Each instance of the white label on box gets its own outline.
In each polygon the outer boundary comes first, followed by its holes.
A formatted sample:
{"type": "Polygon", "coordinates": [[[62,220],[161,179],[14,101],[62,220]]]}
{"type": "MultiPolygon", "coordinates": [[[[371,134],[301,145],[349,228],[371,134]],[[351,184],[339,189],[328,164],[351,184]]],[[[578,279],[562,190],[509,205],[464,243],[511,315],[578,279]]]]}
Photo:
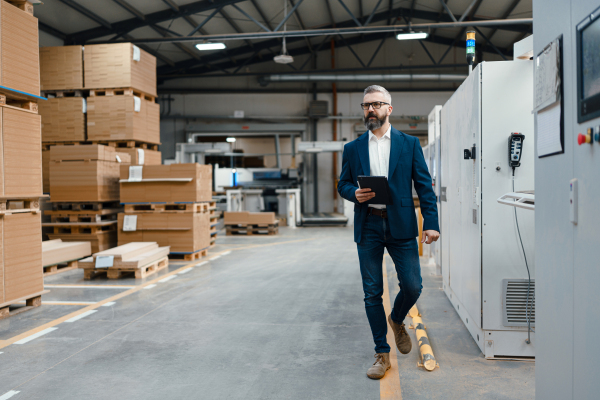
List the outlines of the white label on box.
{"type": "Polygon", "coordinates": [[[134,111],[136,112],[140,112],[141,110],[141,98],[136,96],[134,96],[134,111]]]}
{"type": "Polygon", "coordinates": [[[141,58],[141,53],[140,48],[134,45],[133,46],[133,60],[139,62],[141,58]]]}
{"type": "Polygon", "coordinates": [[[143,149],[137,149],[138,159],[138,164],[143,165],[145,160],[144,155],[145,154],[143,149]]]}
{"type": "Polygon", "coordinates": [[[143,167],[141,166],[130,166],[129,169],[129,179],[127,179],[131,182],[138,182],[142,180],[142,171],[143,167]]]}
{"type": "Polygon", "coordinates": [[[120,155],[116,155],[116,159],[118,163],[121,163],[122,162],[120,157],[118,156],[120,155]]]}
{"type": "Polygon", "coordinates": [[[234,113],[234,118],[244,118],[244,111],[242,110],[235,110],[234,113]]]}
{"type": "Polygon", "coordinates": [[[82,98],[82,113],[86,114],[87,112],[87,103],[85,98],[82,98]]]}
{"type": "Polygon", "coordinates": [[[137,227],[137,215],[125,215],[124,218],[123,226],[123,230],[124,232],[129,231],[136,231],[137,227]]]}
{"type": "Polygon", "coordinates": [[[112,267],[114,263],[114,255],[110,255],[112,256],[96,256],[95,264],[95,268],[105,268],[112,267]]]}

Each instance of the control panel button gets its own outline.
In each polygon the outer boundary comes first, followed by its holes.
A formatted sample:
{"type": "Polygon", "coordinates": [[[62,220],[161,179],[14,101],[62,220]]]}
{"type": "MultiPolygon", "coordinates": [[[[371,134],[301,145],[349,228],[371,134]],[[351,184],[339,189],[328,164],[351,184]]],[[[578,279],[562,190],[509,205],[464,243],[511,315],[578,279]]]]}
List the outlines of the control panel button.
{"type": "Polygon", "coordinates": [[[579,133],[577,141],[579,145],[581,145],[585,143],[591,143],[591,135],[586,135],[579,133]]]}

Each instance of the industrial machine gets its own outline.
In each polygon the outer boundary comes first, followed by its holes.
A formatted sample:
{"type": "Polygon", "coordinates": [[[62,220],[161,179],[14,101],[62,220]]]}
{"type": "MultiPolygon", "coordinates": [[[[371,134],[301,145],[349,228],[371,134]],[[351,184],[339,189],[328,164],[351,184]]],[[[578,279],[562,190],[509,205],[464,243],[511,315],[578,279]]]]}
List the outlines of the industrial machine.
{"type": "MultiPolygon", "coordinates": [[[[536,300],[538,304],[536,318],[537,345],[536,370],[536,398],[553,400],[596,399],[600,390],[600,380],[596,377],[600,367],[600,343],[596,337],[600,324],[598,283],[600,279],[600,247],[598,243],[600,224],[598,201],[600,197],[600,94],[600,3],[596,0],[533,0],[533,16],[544,23],[534,23],[533,53],[535,69],[535,94],[541,100],[549,99],[548,103],[536,101],[534,110],[536,122],[535,195],[535,225],[536,300]]],[[[529,136],[525,134],[524,150],[530,145],[529,136]]],[[[518,172],[525,167],[527,160],[523,157],[518,172]]]]}
{"type": "MultiPolygon", "coordinates": [[[[430,121],[434,124],[441,119],[440,139],[433,142],[441,145],[441,168],[432,167],[441,207],[441,264],[444,291],[486,358],[523,358],[535,356],[535,306],[534,213],[528,210],[511,207],[498,203],[498,198],[507,193],[534,189],[533,100],[533,61],[480,62],[439,112],[434,109],[430,121]]],[[[433,167],[435,157],[429,162],[433,167]]]]}

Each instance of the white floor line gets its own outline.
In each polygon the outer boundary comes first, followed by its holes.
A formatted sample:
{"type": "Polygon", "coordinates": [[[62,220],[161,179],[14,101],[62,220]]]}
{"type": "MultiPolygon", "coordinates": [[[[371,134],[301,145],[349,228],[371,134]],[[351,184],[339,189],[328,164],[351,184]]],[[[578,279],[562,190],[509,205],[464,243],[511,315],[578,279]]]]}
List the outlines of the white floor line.
{"type": "Polygon", "coordinates": [[[117,303],[115,302],[109,302],[102,305],[104,307],[108,307],[113,305],[117,303]]]}
{"type": "Polygon", "coordinates": [[[151,284],[147,286],[142,289],[151,289],[157,286],[156,284],[151,284]]]}
{"type": "Polygon", "coordinates": [[[63,288],[68,289],[75,288],[98,289],[115,289],[119,290],[122,289],[122,290],[134,288],[137,286],[122,286],[112,285],[110,286],[96,285],[44,285],[45,288],[63,288]]]}
{"type": "Polygon", "coordinates": [[[86,317],[92,314],[97,312],[97,310],[90,310],[83,313],[65,321],[66,322],[74,322],[81,319],[86,317]]]}
{"type": "Polygon", "coordinates": [[[170,275],[172,276],[169,276],[158,281],[159,283],[163,283],[175,278],[177,277],[174,275],[170,275]]]}
{"type": "MultiPolygon", "coordinates": [[[[13,344],[24,344],[35,339],[51,332],[58,329],[59,328],[53,327],[51,327],[32,335],[18,341],[13,344]]],[[[0,397],[0,400],[2,400],[2,397],[0,397]]]]}
{"type": "Polygon", "coordinates": [[[209,259],[209,261],[212,261],[217,259],[221,257],[221,255],[216,255],[218,256],[215,256],[209,259]]]}
{"type": "Polygon", "coordinates": [[[203,261],[203,262],[196,264],[195,267],[198,267],[203,265],[208,264],[208,261],[203,261]]]}
{"type": "Polygon", "coordinates": [[[220,255],[223,256],[231,254],[231,251],[227,251],[223,253],[220,255]]]}
{"type": "MultiPolygon", "coordinates": [[[[78,305],[81,304],[88,304],[90,305],[98,303],[96,302],[89,302],[73,300],[74,301],[52,301],[48,300],[50,301],[42,301],[42,304],[51,305],[60,305],[67,304],[65,305],[74,304],[78,305]]],[[[27,302],[24,301],[20,302],[15,303],[17,304],[27,304],[25,303],[27,302]]]]}
{"type": "Polygon", "coordinates": [[[20,393],[20,391],[16,391],[12,390],[8,392],[1,396],[0,395],[0,400],[6,400],[10,398],[19,393],[20,393]]]}
{"type": "Polygon", "coordinates": [[[190,272],[193,268],[194,267],[191,267],[187,268],[177,273],[180,274],[184,274],[190,272]]]}

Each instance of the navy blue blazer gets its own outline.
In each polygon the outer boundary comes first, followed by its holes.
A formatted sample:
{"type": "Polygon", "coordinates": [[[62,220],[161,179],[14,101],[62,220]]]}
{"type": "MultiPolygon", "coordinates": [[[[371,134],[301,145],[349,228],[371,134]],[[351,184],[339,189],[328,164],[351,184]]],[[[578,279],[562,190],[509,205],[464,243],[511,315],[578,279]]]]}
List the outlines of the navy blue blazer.
{"type": "MultiPolygon", "coordinates": [[[[432,187],[432,182],[418,138],[410,136],[391,127],[391,145],[388,178],[393,200],[393,205],[387,205],[388,220],[390,224],[391,234],[396,239],[410,239],[418,236],[418,228],[412,193],[412,181],[417,192],[424,221],[422,230],[435,230],[439,232],[438,214],[435,194],[432,187]]],[[[355,242],[360,243],[363,224],[367,216],[368,204],[358,202],[354,193],[358,189],[357,178],[360,175],[370,176],[370,163],[368,146],[369,134],[367,132],[355,140],[346,144],[343,151],[342,170],[338,186],[338,192],[345,199],[355,203],[354,210],[354,236],[355,242]]]]}

